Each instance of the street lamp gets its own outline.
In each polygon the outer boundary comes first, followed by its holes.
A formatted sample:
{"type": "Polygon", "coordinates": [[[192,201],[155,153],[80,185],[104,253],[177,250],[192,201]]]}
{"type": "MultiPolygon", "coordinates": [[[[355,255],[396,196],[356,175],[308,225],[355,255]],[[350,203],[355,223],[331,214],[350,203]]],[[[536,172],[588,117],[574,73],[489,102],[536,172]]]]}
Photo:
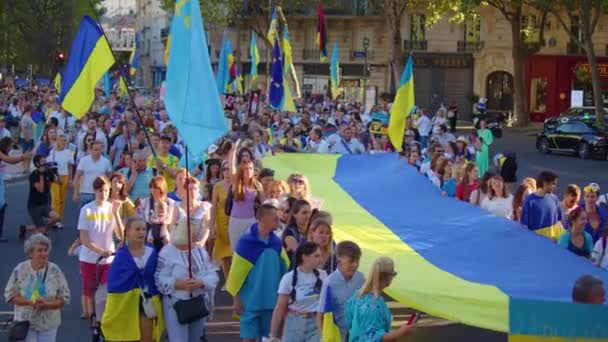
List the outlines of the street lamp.
{"type": "Polygon", "coordinates": [[[362,42],[365,54],[364,59],[364,71],[363,75],[364,79],[364,86],[366,85],[367,81],[367,69],[368,53],[369,43],[369,39],[368,37],[364,37],[362,42]]]}

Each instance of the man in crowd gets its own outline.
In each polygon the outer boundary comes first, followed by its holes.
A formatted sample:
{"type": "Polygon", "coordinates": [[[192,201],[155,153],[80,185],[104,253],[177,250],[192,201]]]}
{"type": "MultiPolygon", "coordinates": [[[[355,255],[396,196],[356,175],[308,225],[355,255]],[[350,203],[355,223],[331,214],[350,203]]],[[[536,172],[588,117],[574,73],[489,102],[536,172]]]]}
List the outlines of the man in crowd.
{"type": "Polygon", "coordinates": [[[161,175],[166,181],[168,191],[173,191],[175,187],[175,176],[176,178],[179,163],[179,159],[173,155],[169,153],[172,142],[170,137],[166,135],[162,135],[156,151],[156,156],[150,155],[148,159],[148,166],[156,170],[157,174],[161,175]]]}
{"type": "Polygon", "coordinates": [[[605,294],[606,294],[603,282],[600,278],[592,275],[584,275],[577,279],[574,285],[572,293],[572,298],[573,302],[583,304],[588,304],[603,305],[605,302],[605,294]]]}
{"type": "Polygon", "coordinates": [[[74,180],[74,191],[73,198],[74,202],[79,203],[81,207],[94,200],[95,196],[93,188],[93,183],[96,178],[100,176],[107,176],[112,170],[112,166],[109,160],[102,155],[104,145],[98,141],[92,143],[90,154],[82,158],[78,164],[76,174],[74,180]]]}
{"type": "Polygon", "coordinates": [[[530,230],[534,231],[555,241],[563,232],[562,217],[559,200],[554,194],[557,187],[557,175],[550,171],[542,171],[537,178],[537,191],[527,196],[522,206],[521,218],[520,222],[530,230]]]}
{"type": "Polygon", "coordinates": [[[107,151],[108,144],[106,136],[102,130],[97,127],[97,121],[92,118],[87,121],[87,130],[79,135],[78,140],[78,144],[79,153],[86,154],[85,148],[85,144],[84,140],[87,135],[92,135],[95,141],[101,143],[102,147],[102,151],[107,151]]]}
{"type": "Polygon", "coordinates": [[[353,133],[352,128],[347,126],[343,128],[343,133],[341,138],[338,142],[333,145],[331,149],[331,153],[350,154],[361,154],[366,151],[365,147],[355,138],[353,137],[353,133]]]}
{"type": "Polygon", "coordinates": [[[310,131],[308,143],[306,148],[307,152],[316,153],[329,153],[329,145],[327,141],[323,137],[322,132],[319,128],[315,128],[310,131]]]}
{"type": "Polygon", "coordinates": [[[154,170],[150,167],[147,166],[147,161],[148,157],[146,153],[142,151],[136,151],[133,156],[133,162],[131,167],[124,176],[127,180],[127,186],[129,190],[129,196],[133,201],[149,196],[149,184],[154,175],[154,170]]]}
{"type": "Polygon", "coordinates": [[[47,233],[48,227],[53,225],[58,221],[59,215],[55,212],[51,210],[51,196],[50,188],[52,182],[61,182],[56,171],[47,167],[46,157],[39,155],[33,157],[33,162],[36,169],[30,174],[29,181],[30,186],[27,204],[29,214],[34,224],[33,226],[20,226],[19,237],[21,239],[25,238],[26,231],[33,231],[41,233],[47,233]]]}
{"type": "Polygon", "coordinates": [[[34,122],[32,117],[33,109],[32,105],[26,105],[22,116],[20,122],[20,138],[19,142],[23,151],[27,151],[33,149],[36,136],[35,131],[34,122]]]}

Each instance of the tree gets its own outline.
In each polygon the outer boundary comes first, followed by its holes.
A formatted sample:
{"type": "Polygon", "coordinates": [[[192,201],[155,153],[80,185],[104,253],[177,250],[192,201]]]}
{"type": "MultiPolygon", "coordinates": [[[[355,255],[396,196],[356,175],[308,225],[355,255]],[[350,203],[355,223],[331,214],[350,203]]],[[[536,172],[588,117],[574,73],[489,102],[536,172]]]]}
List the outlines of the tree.
{"type": "Polygon", "coordinates": [[[601,124],[605,123],[604,114],[604,106],[597,60],[593,43],[593,36],[597,27],[600,17],[608,8],[608,1],[604,0],[560,0],[555,2],[555,6],[551,10],[551,14],[556,18],[560,25],[569,36],[572,41],[585,52],[589,65],[589,72],[591,76],[591,81],[593,93],[593,97],[597,121],[601,124]],[[578,24],[580,35],[575,35],[567,23],[578,24]]]}
{"type": "Polygon", "coordinates": [[[386,18],[388,26],[388,65],[391,71],[392,78],[392,83],[391,88],[396,89],[398,88],[404,64],[404,59],[401,50],[402,37],[401,36],[401,20],[406,9],[414,4],[414,0],[371,0],[370,2],[372,6],[386,18]]]}

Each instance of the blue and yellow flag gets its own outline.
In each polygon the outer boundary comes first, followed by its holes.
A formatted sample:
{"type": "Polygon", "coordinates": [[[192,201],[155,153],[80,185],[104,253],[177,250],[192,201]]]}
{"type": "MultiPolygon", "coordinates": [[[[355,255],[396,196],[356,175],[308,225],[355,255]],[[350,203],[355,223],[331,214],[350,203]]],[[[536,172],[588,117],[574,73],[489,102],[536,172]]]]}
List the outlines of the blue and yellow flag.
{"type": "Polygon", "coordinates": [[[258,72],[257,67],[260,60],[259,50],[257,44],[257,39],[256,34],[253,30],[251,33],[250,55],[251,63],[251,67],[250,72],[252,88],[255,88],[254,82],[258,76],[258,72]]]}
{"type": "Polygon", "coordinates": [[[339,71],[339,64],[338,47],[336,41],[334,43],[331,62],[330,67],[330,78],[332,98],[335,100],[338,97],[339,93],[340,78],[339,71]]]}
{"type": "Polygon", "coordinates": [[[324,301],[325,305],[322,312],[323,316],[323,328],[321,332],[322,342],[342,342],[341,332],[335,321],[335,309],[332,297],[331,287],[327,285],[326,289],[324,301]]]}
{"type": "Polygon", "coordinates": [[[125,246],[118,250],[108,273],[107,287],[108,291],[106,305],[102,319],[102,331],[106,339],[110,341],[139,341],[141,336],[139,325],[132,322],[139,322],[140,312],[140,306],[141,288],[146,288],[154,304],[157,315],[153,322],[153,336],[156,341],[160,341],[164,328],[163,313],[159,294],[154,279],[157,263],[157,253],[153,251],[146,264],[142,273],[135,264],[128,248],[125,246]]]}
{"type": "Polygon", "coordinates": [[[219,59],[218,60],[218,65],[216,79],[216,85],[219,93],[222,94],[229,93],[230,81],[230,55],[232,54],[232,50],[231,41],[225,37],[225,33],[223,36],[219,59]]]}
{"type": "Polygon", "coordinates": [[[274,42],[275,39],[277,35],[278,25],[278,17],[277,8],[276,5],[273,9],[273,11],[269,28],[268,32],[267,37],[270,42],[274,42]]]}
{"type": "Polygon", "coordinates": [[[165,102],[167,111],[172,121],[188,148],[188,152],[195,156],[201,156],[213,142],[226,134],[228,130],[218,90],[214,85],[215,81],[210,61],[206,35],[204,29],[198,0],[187,0],[176,3],[175,12],[172,23],[171,32],[172,38],[167,71],[165,102]]]}
{"type": "Polygon", "coordinates": [[[404,69],[391,111],[390,115],[388,131],[388,135],[391,142],[396,151],[402,151],[406,120],[410,113],[415,103],[414,88],[413,59],[410,54],[404,69]]]}
{"type": "Polygon", "coordinates": [[[277,38],[275,38],[274,42],[272,62],[271,69],[271,79],[269,93],[269,103],[271,108],[281,110],[284,97],[283,74],[283,68],[280,51],[277,38]]]}
{"type": "Polygon", "coordinates": [[[268,243],[261,241],[258,236],[257,224],[254,224],[249,231],[238,241],[237,246],[233,254],[232,265],[226,283],[226,290],[233,296],[238,294],[246,280],[249,273],[255,265],[258,259],[266,249],[272,249],[280,256],[284,263],[280,264],[282,268],[281,273],[285,273],[289,268],[289,258],[282,246],[281,240],[272,232],[269,236],[268,243]]]}
{"type": "Polygon", "coordinates": [[[389,255],[395,260],[395,271],[399,274],[385,293],[403,304],[432,315],[474,326],[511,334],[510,341],[605,341],[608,337],[608,305],[572,304],[572,286],[582,274],[592,274],[608,284],[608,272],[524,228],[517,222],[492,215],[476,206],[441,195],[440,191],[414,168],[409,166],[394,153],[378,155],[330,155],[285,153],[264,157],[263,166],[273,169],[277,178],[284,178],[296,171],[307,175],[312,189],[323,189],[314,195],[323,201],[323,210],[331,211],[333,218],[332,231],[336,241],[352,240],[362,247],[361,270],[369,270],[377,257],[389,255]],[[411,274],[415,270],[417,277],[401,277],[401,274],[411,274]],[[403,196],[405,192],[416,196],[403,196]]]}
{"type": "Polygon", "coordinates": [[[104,72],[103,78],[104,90],[105,96],[109,98],[112,88],[112,82],[109,71],[108,70],[105,74],[104,72]]]}
{"type": "Polygon", "coordinates": [[[71,113],[78,119],[88,111],[94,99],[96,86],[98,82],[107,71],[115,62],[111,49],[100,28],[94,20],[87,16],[85,16],[82,21],[71,48],[65,69],[62,74],[61,87],[62,91],[59,98],[59,102],[65,110],[71,113]]]}
{"type": "Polygon", "coordinates": [[[138,58],[139,56],[137,48],[138,40],[138,36],[136,35],[135,41],[135,45],[132,50],[131,53],[129,61],[129,65],[130,69],[129,72],[132,77],[136,74],[138,66],[138,58]]]}
{"type": "Polygon", "coordinates": [[[61,92],[61,73],[62,72],[58,71],[54,79],[53,84],[56,90],[57,90],[57,94],[60,94],[61,92]]]}

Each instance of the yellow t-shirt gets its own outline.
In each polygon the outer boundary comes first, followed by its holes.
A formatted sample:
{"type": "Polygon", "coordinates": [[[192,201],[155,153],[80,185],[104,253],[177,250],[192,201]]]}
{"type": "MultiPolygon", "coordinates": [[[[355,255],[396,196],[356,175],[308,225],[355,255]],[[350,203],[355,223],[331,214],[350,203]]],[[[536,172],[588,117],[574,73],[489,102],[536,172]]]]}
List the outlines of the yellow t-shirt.
{"type": "MultiPolygon", "coordinates": [[[[178,158],[173,155],[169,154],[165,157],[157,156],[157,158],[169,168],[174,169],[178,167],[179,162],[178,158]]],[[[158,175],[162,176],[165,180],[167,185],[167,193],[174,191],[175,185],[175,179],[167,172],[158,170],[158,175]]],[[[150,155],[147,162],[148,166],[155,169],[156,167],[156,158],[152,155],[150,155]]]]}

